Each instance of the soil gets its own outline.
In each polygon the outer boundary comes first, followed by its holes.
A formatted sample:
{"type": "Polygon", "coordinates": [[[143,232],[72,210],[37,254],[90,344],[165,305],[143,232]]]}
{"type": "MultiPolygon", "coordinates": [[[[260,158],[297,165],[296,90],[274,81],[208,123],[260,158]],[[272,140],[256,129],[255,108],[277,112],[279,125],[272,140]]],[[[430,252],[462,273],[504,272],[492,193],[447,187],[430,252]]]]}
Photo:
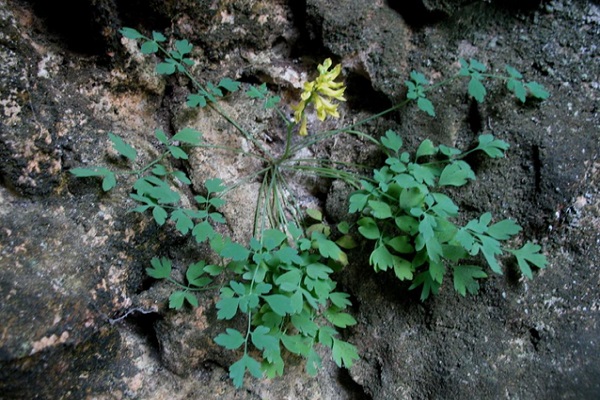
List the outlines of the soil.
{"type": "MultiPolygon", "coordinates": [[[[409,7],[400,1],[340,0],[335,7],[325,0],[136,1],[104,0],[70,1],[0,0],[0,298],[0,399],[94,399],[463,399],[595,399],[600,396],[600,5],[594,1],[422,0],[409,7]],[[294,103],[306,78],[326,56],[342,64],[349,100],[340,107],[341,118],[326,127],[342,126],[376,113],[406,97],[404,81],[413,68],[436,82],[456,72],[459,58],[475,58],[500,74],[507,64],[549,89],[550,99],[520,104],[499,84],[491,85],[484,104],[470,98],[463,83],[430,93],[437,113],[435,120],[409,106],[361,127],[376,137],[393,128],[411,150],[424,139],[461,148],[471,148],[480,134],[490,133],[511,144],[505,159],[469,158],[478,180],[451,192],[466,220],[488,211],[500,218],[513,218],[524,227],[514,245],[530,240],[541,245],[549,267],[535,271],[533,281],[522,277],[510,257],[502,259],[505,275],[490,275],[477,295],[460,297],[447,281],[439,295],[424,302],[391,274],[375,274],[365,258],[366,246],[349,254],[352,262],[335,278],[351,296],[357,325],[344,331],[344,339],[356,345],[362,358],[349,369],[339,369],[328,357],[316,379],[305,374],[302,363],[293,357],[286,360],[286,376],[270,380],[247,379],[241,391],[232,387],[226,370],[236,356],[211,341],[224,328],[216,318],[217,290],[199,296],[200,307],[176,312],[167,308],[169,285],[149,279],[144,272],[153,256],[171,257],[177,271],[207,253],[169,226],[159,229],[149,217],[126,212],[134,205],[124,184],[106,195],[97,181],[76,179],[68,173],[71,168],[95,165],[126,166],[108,146],[107,132],[116,132],[134,146],[146,162],[159,153],[153,130],[162,129],[170,136],[187,125],[203,132],[205,138],[219,145],[248,146],[228,124],[206,111],[190,111],[184,104],[190,87],[184,78],[156,76],[152,59],[143,56],[133,43],[117,34],[124,25],[194,43],[195,74],[211,82],[226,76],[251,84],[266,82],[271,93],[281,95],[284,107],[294,103]]],[[[214,151],[196,152],[180,166],[190,174],[193,194],[202,193],[202,182],[215,175],[230,183],[261,166],[246,158],[214,151]]],[[[339,182],[303,179],[296,184],[302,204],[320,207],[331,224],[347,218],[348,188],[339,182]]],[[[228,96],[222,105],[272,149],[282,149],[276,119],[241,96],[228,96]]],[[[242,242],[251,235],[253,207],[260,185],[254,182],[233,193],[224,212],[227,233],[242,242]]],[[[383,155],[360,139],[340,136],[310,149],[309,155],[378,166],[383,155]]]]}

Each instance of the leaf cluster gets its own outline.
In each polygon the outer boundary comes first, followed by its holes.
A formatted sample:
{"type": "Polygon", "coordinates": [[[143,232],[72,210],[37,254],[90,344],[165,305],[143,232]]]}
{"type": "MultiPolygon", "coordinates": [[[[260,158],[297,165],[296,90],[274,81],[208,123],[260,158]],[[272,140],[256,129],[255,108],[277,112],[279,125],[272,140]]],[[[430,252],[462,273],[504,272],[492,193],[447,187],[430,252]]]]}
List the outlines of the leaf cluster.
{"type": "Polygon", "coordinates": [[[509,144],[490,135],[481,135],[475,148],[467,152],[443,145],[435,146],[428,138],[422,142],[414,155],[402,150],[402,139],[394,131],[388,131],[381,139],[381,144],[388,154],[384,167],[374,170],[372,181],[362,180],[363,188],[353,193],[350,198],[350,212],[362,214],[357,222],[359,234],[375,244],[369,260],[375,271],[393,270],[398,279],[412,281],[411,289],[422,287],[421,300],[427,299],[431,293],[437,294],[447,272],[452,273],[454,289],[462,295],[476,293],[479,287],[478,280],[487,276],[482,267],[468,262],[480,253],[494,273],[502,274],[497,258],[506,251],[515,255],[522,273],[531,278],[531,264],[543,269],[546,261],[538,246],[528,243],[519,250],[505,249],[500,242],[509,239],[520,231],[521,227],[508,218],[491,225],[492,216],[488,212],[460,227],[451,221],[459,215],[459,208],[450,197],[437,189],[446,186],[463,186],[476,178],[472,168],[461,158],[474,151],[481,151],[493,158],[502,157],[509,144]]]}

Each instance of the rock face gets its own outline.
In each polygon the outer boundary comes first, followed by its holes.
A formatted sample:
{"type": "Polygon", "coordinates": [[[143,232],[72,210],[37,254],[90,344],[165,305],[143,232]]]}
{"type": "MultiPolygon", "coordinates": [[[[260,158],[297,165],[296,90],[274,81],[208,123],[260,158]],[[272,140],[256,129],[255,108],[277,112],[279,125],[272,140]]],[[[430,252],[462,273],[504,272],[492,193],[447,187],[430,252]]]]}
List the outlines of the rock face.
{"type": "MultiPolygon", "coordinates": [[[[499,2],[423,1],[420,16],[410,12],[398,2],[357,0],[288,2],[276,0],[186,1],[138,1],[92,0],[47,2],[13,0],[0,2],[0,307],[0,399],[139,399],[380,399],[465,398],[557,398],[590,399],[600,397],[600,269],[600,143],[598,39],[600,35],[600,9],[595,3],[580,1],[525,2],[519,9],[499,2]],[[147,33],[154,30],[194,43],[195,75],[212,82],[226,76],[248,83],[266,82],[286,105],[293,104],[304,81],[326,56],[341,61],[349,89],[339,124],[350,124],[404,98],[404,81],[413,68],[436,82],[456,72],[458,58],[475,57],[500,74],[507,63],[550,89],[553,97],[534,106],[515,104],[500,85],[493,87],[482,105],[466,97],[462,83],[431,94],[438,118],[432,119],[410,107],[363,127],[374,136],[395,128],[409,147],[426,138],[458,147],[469,147],[479,133],[492,133],[512,144],[506,160],[470,160],[479,178],[466,190],[451,193],[469,216],[489,211],[495,215],[514,218],[526,228],[519,240],[535,240],[543,246],[550,265],[529,281],[517,275],[510,259],[503,260],[507,275],[488,278],[477,297],[460,298],[446,281],[440,296],[423,303],[392,275],[373,274],[361,249],[351,256],[352,262],[337,279],[354,300],[352,312],[359,324],[345,332],[345,339],[358,346],[361,358],[350,370],[337,368],[326,353],[320,375],[310,379],[299,360],[288,355],[285,377],[271,380],[246,379],[244,389],[236,390],[229,381],[227,369],[236,355],[216,345],[212,339],[226,327],[216,319],[217,289],[198,295],[199,307],[177,312],[166,308],[170,285],[149,279],[144,272],[153,256],[168,256],[182,277],[186,265],[206,257],[205,251],[179,235],[171,225],[160,229],[146,216],[126,212],[134,206],[127,189],[128,177],[119,176],[119,186],[106,195],[96,179],[75,179],[69,169],[105,164],[118,171],[127,165],[110,147],[107,132],[118,133],[138,150],[141,164],[161,153],[152,132],[160,128],[170,135],[190,125],[217,145],[249,146],[209,110],[191,111],[183,105],[191,86],[182,78],[156,76],[153,61],[117,32],[126,25],[147,33]],[[63,7],[77,11],[77,21],[68,20],[63,7]]],[[[217,176],[231,182],[260,168],[260,162],[205,150],[193,153],[185,167],[199,193],[206,178],[217,176]]],[[[275,151],[281,151],[281,128],[269,115],[242,96],[227,96],[222,105],[275,151]]],[[[300,182],[303,199],[324,209],[330,221],[344,220],[348,190],[340,182],[300,182]]],[[[250,183],[229,198],[226,229],[239,241],[249,238],[258,183],[250,183]]],[[[315,147],[307,157],[327,157],[377,166],[381,155],[355,138],[339,137],[337,142],[315,147]]]]}

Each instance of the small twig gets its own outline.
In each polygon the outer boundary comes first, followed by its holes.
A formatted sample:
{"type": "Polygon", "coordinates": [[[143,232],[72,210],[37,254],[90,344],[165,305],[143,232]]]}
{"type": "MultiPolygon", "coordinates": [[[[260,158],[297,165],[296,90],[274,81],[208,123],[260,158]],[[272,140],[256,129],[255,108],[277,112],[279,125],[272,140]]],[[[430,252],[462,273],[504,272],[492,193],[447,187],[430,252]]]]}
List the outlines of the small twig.
{"type": "Polygon", "coordinates": [[[138,313],[146,314],[157,313],[157,309],[152,309],[146,310],[139,307],[137,307],[129,310],[123,315],[115,319],[109,318],[108,319],[109,323],[112,325],[123,320],[131,314],[135,312],[140,312],[138,313]]]}

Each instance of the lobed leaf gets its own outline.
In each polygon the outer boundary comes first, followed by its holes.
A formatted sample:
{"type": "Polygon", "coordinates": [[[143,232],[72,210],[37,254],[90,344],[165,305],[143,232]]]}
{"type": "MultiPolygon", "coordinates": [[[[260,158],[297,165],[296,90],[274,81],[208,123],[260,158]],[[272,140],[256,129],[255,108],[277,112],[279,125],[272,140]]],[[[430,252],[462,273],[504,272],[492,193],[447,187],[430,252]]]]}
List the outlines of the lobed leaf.
{"type": "Polygon", "coordinates": [[[113,147],[118,153],[134,162],[136,160],[137,154],[136,150],[131,146],[125,142],[118,136],[113,134],[114,133],[109,133],[109,137],[112,143],[113,143],[113,147]]]}
{"type": "Polygon", "coordinates": [[[238,349],[241,345],[245,343],[245,338],[238,330],[230,328],[226,328],[226,333],[222,333],[218,335],[214,340],[217,344],[229,350],[234,350],[238,349]]]}

